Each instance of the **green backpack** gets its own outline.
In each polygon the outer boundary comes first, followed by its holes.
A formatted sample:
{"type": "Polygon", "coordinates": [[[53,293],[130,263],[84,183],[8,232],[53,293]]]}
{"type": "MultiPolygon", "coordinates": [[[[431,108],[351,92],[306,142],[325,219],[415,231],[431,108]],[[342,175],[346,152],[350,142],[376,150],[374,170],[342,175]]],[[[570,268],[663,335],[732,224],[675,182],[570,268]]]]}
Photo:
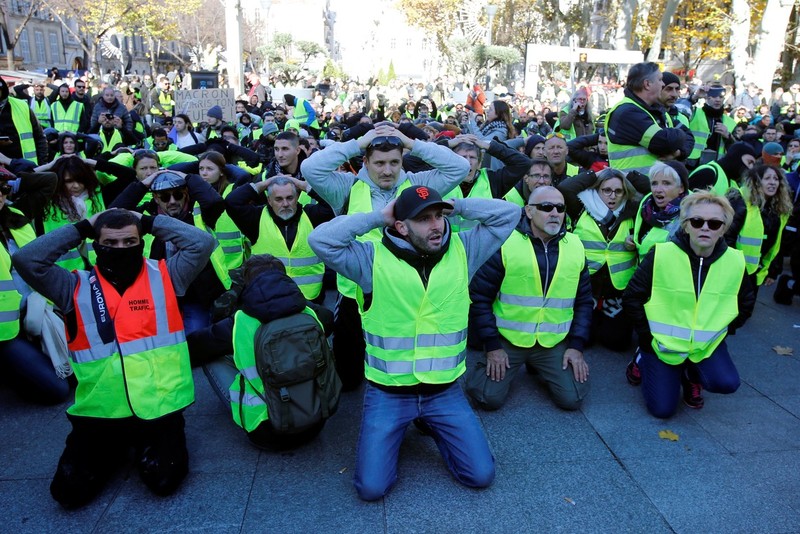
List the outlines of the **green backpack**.
{"type": "Polygon", "coordinates": [[[334,414],[338,407],[341,388],[341,382],[336,372],[333,355],[322,328],[315,317],[306,313],[298,313],[260,325],[255,333],[254,352],[257,370],[264,385],[264,395],[262,399],[267,404],[269,420],[276,433],[285,434],[297,433],[310,428],[334,414]]]}

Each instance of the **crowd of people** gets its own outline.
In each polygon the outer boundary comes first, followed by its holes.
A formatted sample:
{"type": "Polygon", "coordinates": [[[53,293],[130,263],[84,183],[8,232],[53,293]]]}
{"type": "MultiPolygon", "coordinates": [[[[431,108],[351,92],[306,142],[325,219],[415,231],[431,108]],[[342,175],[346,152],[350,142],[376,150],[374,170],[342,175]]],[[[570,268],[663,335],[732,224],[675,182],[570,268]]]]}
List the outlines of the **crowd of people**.
{"type": "Polygon", "coordinates": [[[0,78],[0,276],[2,280],[1,380],[31,402],[53,404],[75,397],[67,412],[72,428],[51,485],[52,497],[69,509],[90,503],[133,449],[142,480],[157,495],[173,494],[189,470],[183,411],[194,399],[192,368],[202,367],[214,391],[255,446],[274,450],[295,447],[315,438],[335,412],[340,391],[365,390],[354,481],[359,498],[376,501],[387,494],[397,479],[398,452],[409,423],[434,439],[453,477],[468,487],[487,487],[495,477],[495,460],[473,409],[501,410],[521,368],[536,376],[559,409],[578,410],[590,392],[591,347],[601,345],[620,354],[620,373],[641,390],[646,410],[657,418],[670,418],[682,402],[692,410],[704,407],[703,391],[734,393],[741,382],[727,341],[751,316],[760,285],[775,285],[774,301],[790,307],[800,293],[800,241],[798,234],[800,138],[794,136],[800,85],[766,103],[753,85],[732,101],[730,89],[714,83],[690,88],[652,62],[631,67],[624,88],[600,99],[594,83],[532,102],[497,90],[490,101],[479,83],[467,87],[464,102],[451,102],[444,83],[345,90],[324,79],[309,100],[268,86],[253,72],[231,118],[215,105],[198,125],[176,110],[169,77],[145,77],[125,87],[94,83],[95,95],[84,78],[10,87],[0,78]]]}

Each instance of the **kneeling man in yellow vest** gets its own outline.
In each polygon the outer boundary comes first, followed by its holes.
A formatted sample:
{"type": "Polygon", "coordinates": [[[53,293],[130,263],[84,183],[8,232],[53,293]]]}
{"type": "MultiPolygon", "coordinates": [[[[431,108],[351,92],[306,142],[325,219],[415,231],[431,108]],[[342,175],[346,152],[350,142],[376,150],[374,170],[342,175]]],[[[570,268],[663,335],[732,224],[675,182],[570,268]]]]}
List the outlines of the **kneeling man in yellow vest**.
{"type": "Polygon", "coordinates": [[[189,356],[177,300],[205,265],[217,241],[208,233],[164,215],[151,217],[121,209],[112,209],[47,233],[16,252],[12,261],[22,278],[64,312],[71,363],[78,382],[74,403],[67,411],[72,428],[50,488],[52,496],[67,509],[87,505],[103,489],[116,468],[126,460],[130,447],[135,447],[141,480],[156,494],[169,495],[177,489],[188,471],[188,455],[185,443],[183,409],[195,400],[189,356]],[[56,259],[86,238],[95,238],[96,266],[90,271],[68,271],[56,265],[56,259]],[[177,249],[168,260],[144,260],[142,235],[151,232],[177,249]]]}
{"type": "Polygon", "coordinates": [[[589,390],[589,368],[583,357],[583,350],[590,337],[593,304],[590,279],[583,246],[579,238],[564,229],[565,205],[563,195],[552,186],[541,186],[533,191],[516,229],[498,252],[494,254],[478,272],[470,285],[471,308],[470,313],[470,356],[476,360],[467,377],[467,393],[485,409],[499,409],[505,402],[513,379],[523,365],[536,371],[545,383],[556,405],[565,410],[577,410],[589,390]]]}
{"type": "Polygon", "coordinates": [[[308,239],[312,249],[330,267],[357,284],[356,298],[361,315],[366,343],[365,376],[367,380],[354,481],[359,497],[369,501],[384,497],[397,479],[398,454],[407,426],[413,422],[433,436],[451,473],[460,483],[472,487],[487,487],[494,480],[495,464],[485,436],[456,379],[465,372],[465,354],[469,304],[468,282],[480,266],[507,239],[521,213],[516,205],[500,200],[472,198],[443,202],[439,192],[424,185],[411,185],[381,210],[338,217],[314,230],[308,239]],[[445,210],[465,219],[478,220],[478,225],[467,231],[453,234],[444,214],[445,210]],[[380,241],[360,241],[356,238],[375,229],[382,229],[380,241]]]}

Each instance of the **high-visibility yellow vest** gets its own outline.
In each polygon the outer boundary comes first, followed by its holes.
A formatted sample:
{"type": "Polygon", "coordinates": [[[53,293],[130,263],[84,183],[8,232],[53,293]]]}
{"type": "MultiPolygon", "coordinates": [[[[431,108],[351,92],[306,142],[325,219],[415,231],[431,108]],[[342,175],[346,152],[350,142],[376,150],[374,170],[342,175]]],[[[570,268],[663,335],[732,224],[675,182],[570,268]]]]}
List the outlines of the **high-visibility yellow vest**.
{"type": "Polygon", "coordinates": [[[306,214],[302,210],[296,234],[291,250],[287,246],[285,239],[265,206],[260,219],[258,240],[252,245],[251,252],[255,254],[270,253],[282,262],[286,268],[286,273],[299,287],[306,299],[312,300],[318,297],[321,291],[325,265],[316,255],[308,244],[308,237],[313,229],[311,222],[306,214]]]}
{"type": "MultiPolygon", "coordinates": [[[[217,244],[210,257],[211,264],[218,278],[226,290],[230,289],[232,282],[226,266],[224,253],[218,239],[217,244]]],[[[205,231],[216,238],[214,231],[207,227],[202,218],[202,213],[199,206],[196,202],[193,208],[193,220],[195,227],[205,231]]]]}
{"type": "Polygon", "coordinates": [[[454,382],[465,370],[465,355],[469,304],[467,253],[458,234],[452,234],[449,248],[431,271],[426,288],[415,268],[398,258],[380,242],[376,242],[373,264],[373,289],[371,306],[365,311],[363,291],[359,287],[357,297],[361,313],[366,345],[365,377],[370,381],[387,386],[412,385],[421,383],[442,384],[454,382]]]}
{"type": "Polygon", "coordinates": [[[124,144],[121,132],[117,128],[113,128],[113,130],[110,141],[107,139],[102,129],[99,135],[102,145],[101,153],[111,152],[120,145],[124,144]]]}
{"type": "Polygon", "coordinates": [[[526,203],[522,196],[515,186],[503,197],[507,201],[508,201],[517,205],[521,207],[524,207],[526,203]]]}
{"type": "MultiPolygon", "coordinates": [[[[371,195],[371,188],[367,183],[357,179],[350,191],[347,214],[360,213],[367,213],[373,211],[371,195]]],[[[338,291],[344,296],[352,299],[356,298],[357,284],[343,276],[337,273],[337,283],[338,291]]],[[[382,238],[382,229],[376,228],[357,238],[360,241],[368,241],[379,242],[382,238]]],[[[410,180],[406,180],[397,185],[397,190],[395,196],[396,199],[403,190],[411,186],[410,180]]]]}
{"type": "MultiPolygon", "coordinates": [[[[166,115],[171,115],[174,107],[174,101],[170,95],[163,91],[159,90],[158,99],[159,103],[163,109],[166,115]]],[[[149,110],[150,114],[158,115],[163,114],[157,107],[153,106],[149,110]]]]}
{"type": "Polygon", "coordinates": [[[559,254],[555,272],[545,295],[535,251],[527,235],[515,230],[501,248],[501,253],[505,275],[493,307],[499,333],[515,346],[529,348],[537,344],[550,349],[567,337],[572,323],[574,303],[582,271],[586,263],[584,248],[577,236],[568,233],[558,241],[559,254]]]}
{"type": "Polygon", "coordinates": [[[671,365],[681,364],[687,359],[696,363],[710,356],[724,339],[729,325],[738,315],[738,294],[745,268],[745,262],[741,251],[729,248],[709,267],[698,296],[694,284],[691,264],[688,256],[673,242],[655,244],[652,291],[650,299],[644,306],[653,340],[651,346],[657,356],[664,362],[671,365]]]}
{"type": "MultiPolygon", "coordinates": [[[[220,217],[217,221],[215,227],[215,235],[222,249],[225,259],[225,263],[228,270],[234,269],[240,267],[244,261],[245,257],[244,237],[239,229],[226,211],[220,217]]],[[[234,184],[229,184],[222,193],[221,197],[226,198],[233,189],[234,184]]]]}
{"type": "MultiPolygon", "coordinates": [[[[711,133],[709,129],[708,119],[703,108],[696,108],[689,125],[694,137],[694,147],[688,159],[699,159],[702,151],[706,148],[707,143],[711,133]]],[[[729,132],[732,132],[736,125],[735,121],[724,112],[721,118],[724,125],[728,128],[729,132]]],[[[726,150],[724,143],[721,142],[717,154],[718,158],[724,155],[726,150]]]]}
{"type": "Polygon", "coordinates": [[[740,186],[737,182],[729,180],[726,173],[716,161],[713,161],[696,168],[690,175],[690,177],[701,171],[701,169],[710,169],[715,173],[716,179],[715,183],[710,190],[723,197],[730,188],[740,190],[740,186]]]}
{"type": "Polygon", "coordinates": [[[62,101],[58,100],[51,106],[53,122],[53,128],[60,132],[67,131],[78,132],[80,127],[80,121],[84,107],[83,103],[75,101],[71,101],[69,106],[65,110],[62,104],[62,101]]]}
{"type": "Polygon", "coordinates": [[[757,285],[761,285],[767,276],[770,265],[779,252],[783,230],[787,223],[790,214],[784,214],[780,216],[780,223],[776,241],[769,250],[762,252],[762,244],[765,238],[763,221],[759,207],[750,203],[749,199],[745,198],[747,208],[745,220],[736,241],[736,248],[743,253],[748,274],[756,274],[757,285]]]}
{"type": "MultiPolygon", "coordinates": [[[[0,246],[0,341],[5,341],[16,338],[20,329],[19,325],[20,309],[22,298],[13,280],[12,272],[11,256],[5,246],[0,246]]],[[[36,238],[34,230],[30,224],[26,224],[22,227],[17,229],[9,229],[18,248],[24,246],[36,238]]],[[[22,216],[19,211],[9,206],[6,208],[22,216]]]]}
{"type": "Polygon", "coordinates": [[[644,107],[632,99],[625,97],[606,114],[605,128],[607,135],[609,166],[626,172],[636,170],[648,176],[650,167],[658,160],[657,156],[650,152],[647,148],[653,138],[662,128],[644,107]],[[612,139],[613,131],[609,129],[610,116],[623,104],[631,104],[642,110],[649,117],[653,120],[653,124],[646,130],[638,145],[623,145],[615,143],[612,139]]]}
{"type": "MultiPolygon", "coordinates": [[[[257,367],[254,349],[254,342],[257,330],[262,323],[240,310],[235,313],[233,332],[234,363],[239,373],[229,387],[229,395],[233,419],[236,424],[248,432],[252,432],[263,422],[269,419],[267,403],[263,400],[265,396],[265,388],[257,367]]],[[[316,315],[310,308],[306,307],[303,312],[317,319],[316,315]]]]}
{"type": "Polygon", "coordinates": [[[584,247],[590,276],[594,274],[607,264],[613,286],[619,290],[624,290],[635,272],[637,264],[637,259],[636,251],[629,251],[625,246],[625,240],[633,226],[633,219],[627,219],[622,221],[612,239],[608,242],[603,235],[597,223],[586,211],[579,217],[573,233],[579,237],[584,247]]]}
{"type": "Polygon", "coordinates": [[[72,366],[78,382],[74,405],[67,410],[71,415],[104,418],[122,418],[134,416],[144,419],[155,419],[184,408],[194,401],[194,392],[191,367],[180,311],[165,261],[143,260],[143,267],[133,284],[120,295],[98,270],[74,272],[78,279],[73,298],[78,332],[68,344],[72,366]]]}
{"type": "Polygon", "coordinates": [[[11,97],[7,101],[11,107],[12,121],[20,139],[20,146],[23,158],[38,164],[36,145],[33,135],[33,127],[30,117],[30,111],[26,103],[19,99],[11,97]]]}
{"type": "Polygon", "coordinates": [[[31,100],[30,108],[34,113],[42,128],[46,128],[51,127],[52,123],[51,116],[51,107],[49,101],[45,98],[38,102],[35,98],[31,100]]]}
{"type": "MultiPolygon", "coordinates": [[[[293,119],[296,120],[301,124],[306,124],[308,120],[309,116],[308,112],[305,108],[304,104],[306,100],[296,97],[296,104],[293,111],[293,119]]],[[[320,128],[318,122],[315,118],[311,123],[306,125],[318,129],[320,128]]]]}
{"type": "MultiPolygon", "coordinates": [[[[476,176],[474,184],[468,195],[468,198],[482,198],[491,199],[492,195],[491,188],[486,169],[480,169],[476,176]]],[[[467,230],[476,227],[478,222],[473,220],[467,219],[457,215],[451,215],[447,217],[450,222],[452,231],[457,232],[467,230]]],[[[452,198],[463,199],[463,194],[459,184],[455,188],[443,196],[444,200],[452,198]]]]}

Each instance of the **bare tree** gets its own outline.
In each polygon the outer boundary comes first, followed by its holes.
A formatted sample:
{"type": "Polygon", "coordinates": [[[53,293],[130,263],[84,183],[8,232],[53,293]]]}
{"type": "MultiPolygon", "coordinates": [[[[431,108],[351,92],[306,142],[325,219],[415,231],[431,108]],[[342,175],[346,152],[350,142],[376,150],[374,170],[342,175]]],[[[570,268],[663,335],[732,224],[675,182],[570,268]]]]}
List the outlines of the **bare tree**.
{"type": "Polygon", "coordinates": [[[24,2],[17,2],[17,5],[23,8],[23,20],[14,31],[12,36],[10,29],[11,27],[11,16],[12,8],[10,0],[0,0],[0,14],[2,14],[2,20],[3,24],[2,31],[2,37],[5,43],[7,51],[7,70],[14,70],[14,55],[13,51],[18,43],[23,30],[32,17],[39,6],[38,2],[29,1],[26,7],[24,2]]]}

